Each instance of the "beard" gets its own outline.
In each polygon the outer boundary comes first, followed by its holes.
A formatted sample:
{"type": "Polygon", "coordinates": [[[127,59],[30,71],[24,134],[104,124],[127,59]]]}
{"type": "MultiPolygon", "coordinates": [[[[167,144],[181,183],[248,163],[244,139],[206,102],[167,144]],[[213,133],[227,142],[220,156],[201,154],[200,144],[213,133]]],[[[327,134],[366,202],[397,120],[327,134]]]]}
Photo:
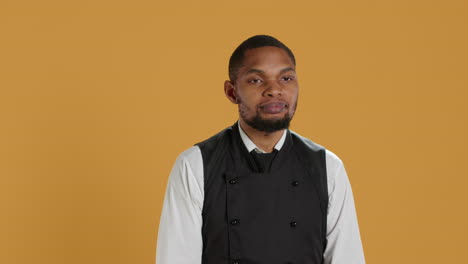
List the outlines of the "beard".
{"type": "Polygon", "coordinates": [[[285,129],[288,129],[292,118],[287,114],[282,118],[280,119],[273,119],[273,120],[261,118],[259,114],[257,113],[253,118],[249,119],[244,119],[244,120],[248,125],[257,130],[263,132],[270,133],[285,129]]]}
{"type": "MultiPolygon", "coordinates": [[[[256,111],[255,116],[250,119],[246,117],[246,110],[247,106],[243,105],[241,100],[238,100],[239,108],[239,114],[242,119],[250,126],[255,129],[263,132],[270,133],[289,128],[293,115],[288,110],[282,118],[276,119],[265,119],[260,116],[258,109],[256,111]]],[[[297,106],[297,101],[293,108],[293,114],[297,106]]]]}

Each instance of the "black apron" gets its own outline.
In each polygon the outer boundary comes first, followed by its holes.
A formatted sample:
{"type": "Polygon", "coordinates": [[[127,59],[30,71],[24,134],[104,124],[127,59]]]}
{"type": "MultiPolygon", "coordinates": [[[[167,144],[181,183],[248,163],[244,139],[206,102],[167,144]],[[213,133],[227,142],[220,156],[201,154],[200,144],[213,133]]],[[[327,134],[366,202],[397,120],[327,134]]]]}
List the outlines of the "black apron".
{"type": "Polygon", "coordinates": [[[306,264],[318,264],[323,262],[323,253],[326,246],[326,216],[328,204],[328,194],[326,182],[325,151],[322,147],[288,130],[284,145],[274,158],[269,171],[260,173],[254,158],[247,150],[241,139],[237,123],[198,145],[202,153],[204,168],[205,195],[202,215],[203,219],[202,235],[203,243],[202,264],[283,264],[287,263],[306,264]]]}

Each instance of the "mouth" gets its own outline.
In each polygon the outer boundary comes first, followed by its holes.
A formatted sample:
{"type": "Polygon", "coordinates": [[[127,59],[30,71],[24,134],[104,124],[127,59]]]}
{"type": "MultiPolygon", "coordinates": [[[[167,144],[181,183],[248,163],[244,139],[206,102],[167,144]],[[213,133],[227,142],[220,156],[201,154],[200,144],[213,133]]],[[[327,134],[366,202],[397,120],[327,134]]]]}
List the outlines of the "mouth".
{"type": "Polygon", "coordinates": [[[269,114],[277,114],[281,113],[287,109],[288,106],[289,105],[283,102],[269,102],[267,103],[261,104],[260,107],[259,107],[262,112],[269,114]]]}

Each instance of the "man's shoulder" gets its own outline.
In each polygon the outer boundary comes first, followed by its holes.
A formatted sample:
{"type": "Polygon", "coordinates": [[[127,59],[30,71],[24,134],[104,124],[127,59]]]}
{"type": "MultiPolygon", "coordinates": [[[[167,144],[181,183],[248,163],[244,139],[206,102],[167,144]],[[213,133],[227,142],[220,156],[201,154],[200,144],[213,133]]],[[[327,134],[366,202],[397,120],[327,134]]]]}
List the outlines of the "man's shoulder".
{"type": "Polygon", "coordinates": [[[226,137],[227,133],[230,133],[230,130],[232,130],[232,126],[226,128],[212,136],[186,149],[177,156],[176,162],[176,166],[181,166],[198,167],[208,161],[210,161],[206,159],[210,156],[213,158],[219,156],[219,150],[218,146],[226,137]],[[213,155],[202,155],[212,152],[217,152],[213,155]]]}
{"type": "Polygon", "coordinates": [[[232,131],[233,126],[231,126],[224,129],[212,136],[202,141],[195,144],[195,146],[197,146],[201,148],[215,148],[219,143],[221,141],[225,139],[227,135],[229,135],[232,131]]]}
{"type": "Polygon", "coordinates": [[[189,162],[197,159],[200,155],[200,149],[199,147],[195,145],[187,149],[180,153],[177,159],[181,160],[182,161],[189,161],[189,162]]]}
{"type": "Polygon", "coordinates": [[[215,163],[222,157],[226,154],[230,139],[234,129],[234,125],[226,128],[207,139],[194,145],[199,147],[204,164],[210,164],[215,163]]]}
{"type": "Polygon", "coordinates": [[[303,136],[296,132],[290,130],[290,132],[294,139],[301,142],[306,146],[315,151],[319,151],[323,150],[326,158],[327,164],[332,164],[335,166],[339,166],[343,163],[341,159],[333,152],[327,148],[304,136],[303,136]]]}
{"type": "Polygon", "coordinates": [[[327,163],[329,163],[333,164],[337,166],[342,166],[343,164],[342,160],[333,152],[327,149],[326,150],[326,157],[327,163]]]}
{"type": "Polygon", "coordinates": [[[299,142],[303,145],[314,151],[324,151],[325,149],[326,148],[308,138],[303,136],[296,132],[291,130],[289,130],[292,137],[293,141],[299,142]]]}

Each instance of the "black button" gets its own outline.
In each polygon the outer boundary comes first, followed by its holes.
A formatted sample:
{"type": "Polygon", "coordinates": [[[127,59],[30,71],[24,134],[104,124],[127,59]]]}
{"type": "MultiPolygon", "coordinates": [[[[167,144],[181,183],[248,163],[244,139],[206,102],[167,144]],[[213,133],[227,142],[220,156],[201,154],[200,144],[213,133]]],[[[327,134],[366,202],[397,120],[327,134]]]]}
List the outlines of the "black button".
{"type": "Polygon", "coordinates": [[[290,225],[293,229],[294,228],[297,226],[297,222],[296,221],[292,221],[291,223],[290,221],[290,225]]]}
{"type": "Polygon", "coordinates": [[[231,225],[236,225],[240,222],[239,221],[238,219],[234,219],[232,220],[231,221],[231,225]]]}
{"type": "Polygon", "coordinates": [[[299,181],[296,180],[292,182],[292,186],[294,186],[294,187],[299,185],[299,181]]]}
{"type": "Polygon", "coordinates": [[[233,179],[232,179],[228,182],[231,184],[236,184],[237,182],[237,180],[233,179]]]}

